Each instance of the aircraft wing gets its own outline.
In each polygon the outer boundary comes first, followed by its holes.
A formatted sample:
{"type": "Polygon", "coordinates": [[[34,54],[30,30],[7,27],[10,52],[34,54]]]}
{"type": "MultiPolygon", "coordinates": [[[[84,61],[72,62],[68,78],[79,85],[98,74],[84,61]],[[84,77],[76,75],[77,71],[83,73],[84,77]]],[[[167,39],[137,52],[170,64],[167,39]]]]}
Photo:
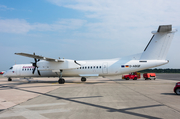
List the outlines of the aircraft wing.
{"type": "Polygon", "coordinates": [[[33,54],[23,53],[16,53],[14,54],[19,55],[27,57],[39,59],[49,61],[60,62],[64,62],[64,60],[60,59],[55,59],[41,56],[33,54]]]}

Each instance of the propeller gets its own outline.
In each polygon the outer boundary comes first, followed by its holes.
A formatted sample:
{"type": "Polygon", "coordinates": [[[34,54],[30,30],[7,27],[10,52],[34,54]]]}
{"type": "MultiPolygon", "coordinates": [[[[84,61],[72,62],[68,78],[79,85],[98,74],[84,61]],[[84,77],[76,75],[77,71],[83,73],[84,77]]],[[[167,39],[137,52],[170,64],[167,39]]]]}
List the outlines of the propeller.
{"type": "MultiPolygon", "coordinates": [[[[37,71],[39,75],[40,76],[41,76],[40,71],[38,69],[37,62],[41,61],[40,60],[39,58],[38,61],[35,57],[34,60],[36,62],[32,63],[34,62],[31,62],[34,67],[33,71],[32,72],[33,75],[37,67],[37,71]]],[[[32,54],[35,55],[35,53],[32,54]]]]}

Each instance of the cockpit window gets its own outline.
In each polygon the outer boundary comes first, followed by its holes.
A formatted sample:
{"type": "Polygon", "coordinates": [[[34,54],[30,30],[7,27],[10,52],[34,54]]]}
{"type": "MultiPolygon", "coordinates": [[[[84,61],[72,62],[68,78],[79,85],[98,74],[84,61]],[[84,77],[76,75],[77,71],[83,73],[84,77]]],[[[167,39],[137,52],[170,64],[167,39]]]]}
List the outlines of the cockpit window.
{"type": "Polygon", "coordinates": [[[13,69],[13,67],[10,67],[10,69],[13,69]]]}

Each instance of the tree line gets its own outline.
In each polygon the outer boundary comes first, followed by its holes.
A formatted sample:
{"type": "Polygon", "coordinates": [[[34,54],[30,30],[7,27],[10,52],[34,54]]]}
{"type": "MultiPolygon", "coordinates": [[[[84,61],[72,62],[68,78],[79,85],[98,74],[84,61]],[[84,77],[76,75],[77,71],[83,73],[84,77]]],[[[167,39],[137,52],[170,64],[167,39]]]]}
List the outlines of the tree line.
{"type": "Polygon", "coordinates": [[[180,69],[169,69],[171,68],[164,69],[160,69],[154,68],[156,69],[148,69],[139,71],[139,72],[144,73],[180,73],[180,69]]]}

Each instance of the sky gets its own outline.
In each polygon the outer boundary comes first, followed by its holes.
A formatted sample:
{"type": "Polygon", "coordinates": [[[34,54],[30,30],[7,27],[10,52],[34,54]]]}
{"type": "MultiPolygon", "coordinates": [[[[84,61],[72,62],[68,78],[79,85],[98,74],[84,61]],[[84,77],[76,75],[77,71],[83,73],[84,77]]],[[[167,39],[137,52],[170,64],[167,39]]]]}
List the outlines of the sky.
{"type": "MultiPolygon", "coordinates": [[[[138,53],[142,53],[152,36],[151,31],[156,30],[159,25],[167,25],[172,24],[173,28],[180,29],[180,0],[105,0],[0,0],[0,53],[1,51],[0,60],[0,71],[4,71],[15,64],[24,64],[34,62],[33,59],[13,54],[22,52],[27,53],[35,53],[46,57],[55,58],[63,58],[77,60],[105,59],[118,58],[138,53]]],[[[180,43],[180,32],[176,32],[167,57],[170,63],[157,68],[176,68],[180,69],[180,56],[178,52],[180,49],[179,45],[180,43]]]]}

